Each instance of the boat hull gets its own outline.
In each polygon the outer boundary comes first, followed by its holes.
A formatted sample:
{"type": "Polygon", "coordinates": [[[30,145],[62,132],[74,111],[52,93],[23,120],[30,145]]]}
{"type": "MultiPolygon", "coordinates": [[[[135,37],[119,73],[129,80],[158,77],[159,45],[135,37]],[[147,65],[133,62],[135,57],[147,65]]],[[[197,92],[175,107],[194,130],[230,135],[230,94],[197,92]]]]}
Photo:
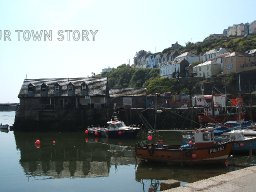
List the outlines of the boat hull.
{"type": "Polygon", "coordinates": [[[254,137],[254,138],[246,140],[234,142],[232,148],[232,153],[235,154],[248,154],[255,153],[256,151],[256,137],[254,137]]]}
{"type": "Polygon", "coordinates": [[[142,146],[136,146],[136,157],[147,161],[163,162],[173,164],[200,164],[204,163],[209,164],[222,163],[224,164],[231,153],[232,149],[232,143],[228,142],[229,143],[217,144],[210,147],[200,148],[190,148],[186,149],[176,148],[158,148],[154,146],[150,145],[141,147],[142,146]]]}
{"type": "Polygon", "coordinates": [[[91,130],[87,129],[89,130],[89,135],[96,137],[111,138],[136,138],[140,130],[138,129],[121,130],[109,130],[102,128],[104,129],[91,130]]]}

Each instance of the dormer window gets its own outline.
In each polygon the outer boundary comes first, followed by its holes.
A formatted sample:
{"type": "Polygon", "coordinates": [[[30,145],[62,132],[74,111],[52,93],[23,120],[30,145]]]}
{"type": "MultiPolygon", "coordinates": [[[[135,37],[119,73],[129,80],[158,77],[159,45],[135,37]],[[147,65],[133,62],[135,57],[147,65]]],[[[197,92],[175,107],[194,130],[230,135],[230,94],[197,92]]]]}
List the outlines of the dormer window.
{"type": "Polygon", "coordinates": [[[44,82],[41,86],[41,96],[48,96],[48,85],[45,83],[44,82]]]}
{"type": "Polygon", "coordinates": [[[68,91],[72,91],[74,86],[72,83],[69,83],[68,86],[68,91]]]}
{"type": "Polygon", "coordinates": [[[34,86],[31,82],[28,86],[28,96],[33,97],[35,93],[35,84],[34,86]]]}
{"type": "Polygon", "coordinates": [[[55,86],[54,90],[58,92],[60,89],[61,88],[57,85],[58,86],[55,86]]]}
{"type": "Polygon", "coordinates": [[[54,92],[55,96],[59,96],[61,92],[61,85],[60,87],[59,83],[55,83],[54,86],[54,92]]]}
{"type": "Polygon", "coordinates": [[[74,84],[70,82],[67,86],[68,96],[74,96],[75,94],[75,89],[74,84]]]}
{"type": "Polygon", "coordinates": [[[81,94],[84,95],[89,95],[89,90],[88,83],[87,85],[84,81],[81,85],[81,94]]]}

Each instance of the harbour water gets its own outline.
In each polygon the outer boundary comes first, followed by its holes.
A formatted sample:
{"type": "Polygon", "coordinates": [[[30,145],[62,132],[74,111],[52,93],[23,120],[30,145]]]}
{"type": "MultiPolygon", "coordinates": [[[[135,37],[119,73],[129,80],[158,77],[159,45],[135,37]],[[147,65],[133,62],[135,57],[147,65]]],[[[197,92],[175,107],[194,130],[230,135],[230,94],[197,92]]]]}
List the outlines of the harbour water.
{"type": "MultiPolygon", "coordinates": [[[[235,166],[223,167],[213,167],[209,166],[205,167],[189,167],[171,166],[163,164],[143,164],[137,161],[134,155],[134,150],[135,140],[113,140],[89,138],[82,132],[49,132],[45,133],[41,132],[0,132],[0,179],[1,183],[0,187],[0,191],[31,191],[35,192],[68,191],[88,191],[92,192],[97,191],[125,192],[138,191],[159,191],[161,183],[165,180],[171,179],[180,180],[182,185],[228,172],[240,168],[235,166]],[[35,145],[35,140],[40,140],[40,144],[35,145]]],[[[0,112],[0,123],[12,125],[14,122],[15,112],[0,112]]],[[[168,134],[164,133],[165,138],[168,136],[169,142],[175,142],[179,136],[173,133],[168,134]]],[[[240,157],[236,159],[242,164],[248,163],[248,157],[240,157]]],[[[250,165],[255,161],[250,158],[250,165]]]]}

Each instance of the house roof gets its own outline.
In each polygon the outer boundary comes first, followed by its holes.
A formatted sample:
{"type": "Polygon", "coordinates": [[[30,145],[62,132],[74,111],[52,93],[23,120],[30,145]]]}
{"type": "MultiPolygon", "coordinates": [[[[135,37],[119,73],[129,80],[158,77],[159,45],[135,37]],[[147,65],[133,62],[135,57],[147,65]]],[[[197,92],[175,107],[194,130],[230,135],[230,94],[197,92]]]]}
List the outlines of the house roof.
{"type": "Polygon", "coordinates": [[[244,56],[242,53],[234,52],[233,52],[228,55],[224,57],[227,57],[240,56],[244,56]]]}
{"type": "Polygon", "coordinates": [[[251,54],[255,54],[256,53],[256,49],[251,49],[253,50],[250,50],[246,53],[251,54]]]}
{"type": "Polygon", "coordinates": [[[212,54],[217,53],[217,50],[216,49],[212,49],[206,52],[205,53],[204,55],[208,54],[212,54]]]}
{"type": "Polygon", "coordinates": [[[71,83],[74,85],[75,89],[75,95],[82,95],[81,92],[81,85],[85,82],[88,86],[89,92],[89,96],[106,95],[107,83],[107,78],[100,78],[90,77],[84,78],[86,77],[83,77],[79,78],[52,78],[32,79],[26,79],[24,80],[22,85],[18,96],[19,98],[23,97],[27,97],[28,93],[28,85],[32,84],[35,88],[35,92],[34,97],[41,97],[41,85],[45,83],[48,87],[48,95],[54,95],[54,91],[55,85],[57,85],[61,86],[61,91],[59,96],[68,96],[67,86],[71,83]]]}
{"type": "Polygon", "coordinates": [[[181,57],[185,57],[191,54],[189,52],[185,52],[181,54],[176,57],[177,58],[181,57]]]}
{"type": "Polygon", "coordinates": [[[210,61],[206,61],[206,62],[196,65],[196,66],[200,67],[199,66],[211,65],[213,63],[210,59],[210,61]]]}

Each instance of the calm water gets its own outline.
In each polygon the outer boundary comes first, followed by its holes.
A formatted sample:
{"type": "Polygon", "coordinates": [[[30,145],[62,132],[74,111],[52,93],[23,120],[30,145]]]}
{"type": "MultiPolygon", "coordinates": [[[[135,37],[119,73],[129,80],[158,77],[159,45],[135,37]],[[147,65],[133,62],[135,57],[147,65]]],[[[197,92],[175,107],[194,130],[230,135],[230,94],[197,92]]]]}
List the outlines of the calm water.
{"type": "MultiPolygon", "coordinates": [[[[84,133],[80,132],[70,133],[33,133],[11,132],[0,132],[0,183],[0,191],[23,191],[44,192],[59,191],[63,192],[78,191],[91,191],[132,192],[149,191],[153,186],[159,192],[161,181],[169,179],[181,180],[183,184],[214,176],[236,169],[235,167],[221,168],[223,167],[175,167],[166,165],[148,164],[137,163],[134,154],[134,145],[136,141],[118,140],[96,140],[91,138],[87,138],[84,133]],[[38,138],[41,142],[39,146],[35,146],[35,142],[38,138]]],[[[12,125],[14,120],[15,112],[0,112],[0,123],[12,125]]],[[[168,135],[164,133],[165,138],[169,142],[175,142],[179,136],[174,134],[168,135]]]]}

